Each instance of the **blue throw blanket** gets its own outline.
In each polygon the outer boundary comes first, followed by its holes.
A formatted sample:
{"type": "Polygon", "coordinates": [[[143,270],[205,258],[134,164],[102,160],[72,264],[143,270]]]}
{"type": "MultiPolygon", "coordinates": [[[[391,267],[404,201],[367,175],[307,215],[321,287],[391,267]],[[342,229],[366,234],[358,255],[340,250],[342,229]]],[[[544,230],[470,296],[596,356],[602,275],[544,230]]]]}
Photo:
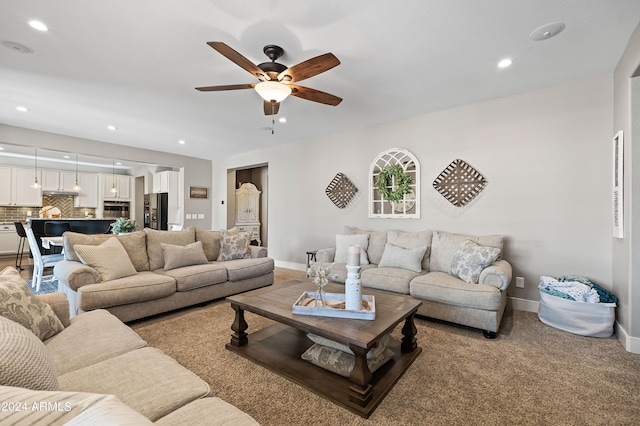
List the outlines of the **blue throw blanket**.
{"type": "Polygon", "coordinates": [[[588,286],[596,290],[600,297],[600,303],[618,303],[618,298],[610,292],[597,284],[584,277],[579,276],[565,275],[556,279],[561,282],[572,281],[579,282],[588,286]]]}

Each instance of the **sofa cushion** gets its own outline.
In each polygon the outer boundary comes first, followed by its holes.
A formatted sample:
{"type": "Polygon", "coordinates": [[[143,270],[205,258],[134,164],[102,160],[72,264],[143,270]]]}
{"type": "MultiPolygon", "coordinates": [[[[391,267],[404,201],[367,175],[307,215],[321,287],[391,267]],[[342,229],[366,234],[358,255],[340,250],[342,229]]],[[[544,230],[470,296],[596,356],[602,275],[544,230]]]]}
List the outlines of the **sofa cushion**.
{"type": "Polygon", "coordinates": [[[438,231],[434,231],[432,240],[431,251],[429,266],[429,271],[444,272],[448,273],[455,253],[458,249],[466,240],[470,240],[482,246],[494,247],[502,250],[503,238],[501,235],[480,236],[471,236],[459,234],[454,234],[438,231]]]}
{"type": "Polygon", "coordinates": [[[170,426],[201,425],[206,424],[214,426],[216,425],[237,426],[259,426],[259,424],[250,416],[234,406],[216,397],[208,397],[196,400],[172,412],[154,423],[158,426],[170,426]]]}
{"type": "Polygon", "coordinates": [[[425,253],[421,261],[422,261],[421,269],[425,271],[429,271],[429,260],[431,249],[431,244],[433,232],[432,230],[427,230],[416,232],[406,232],[394,230],[387,231],[387,242],[391,244],[409,249],[420,247],[426,247],[425,253]]]}
{"type": "Polygon", "coordinates": [[[369,263],[378,264],[382,256],[387,239],[387,233],[383,232],[367,230],[363,230],[355,227],[345,226],[344,233],[349,235],[356,234],[368,234],[369,236],[367,251],[369,263]]]}
{"type": "Polygon", "coordinates": [[[67,260],[81,261],[74,249],[76,244],[87,245],[98,245],[113,237],[117,238],[125,249],[132,263],[137,271],[149,271],[149,261],[146,246],[146,233],[143,231],[136,232],[121,235],[107,234],[84,234],[72,232],[65,232],[63,241],[65,256],[67,260]]]}
{"type": "Polygon", "coordinates": [[[383,268],[380,267],[363,270],[361,273],[361,284],[365,287],[388,291],[401,294],[409,294],[409,285],[412,279],[420,275],[420,273],[405,269],[391,268],[383,268]]]}
{"type": "MultiPolygon", "coordinates": [[[[7,386],[14,386],[37,390],[58,390],[57,373],[53,361],[49,355],[45,346],[32,332],[16,322],[0,316],[0,385],[7,386]]],[[[0,401],[7,401],[0,397],[0,401]]]]}
{"type": "Polygon", "coordinates": [[[184,246],[161,243],[164,259],[164,270],[168,271],[169,270],[192,265],[204,264],[208,263],[207,257],[204,253],[201,241],[197,241],[195,242],[184,246]]]}
{"type": "Polygon", "coordinates": [[[410,293],[413,297],[446,304],[485,310],[492,311],[496,311],[500,308],[501,300],[501,291],[494,286],[481,284],[473,284],[465,282],[444,272],[430,272],[412,280],[410,284],[410,293]]]}
{"type": "Polygon", "coordinates": [[[164,258],[161,246],[162,243],[184,246],[195,242],[195,228],[190,227],[181,231],[167,231],[155,230],[148,228],[144,228],[144,232],[146,233],[147,252],[149,259],[149,269],[153,271],[164,267],[164,258]]]}
{"type": "Polygon", "coordinates": [[[228,281],[239,281],[271,273],[274,269],[274,263],[272,258],[255,258],[251,259],[242,259],[223,262],[223,266],[227,269],[228,281]]]}
{"type": "Polygon", "coordinates": [[[387,243],[382,257],[378,265],[381,268],[392,268],[405,269],[420,273],[422,270],[422,260],[427,248],[426,246],[422,246],[410,249],[387,243]]]}
{"type": "Polygon", "coordinates": [[[18,387],[0,386],[0,400],[10,406],[26,407],[27,409],[8,411],[0,410],[0,424],[25,425],[63,425],[67,426],[82,425],[149,425],[153,424],[146,418],[111,395],[76,392],[52,391],[28,391],[18,387]],[[40,409],[43,403],[47,403],[46,408],[40,409]]]}
{"type": "Polygon", "coordinates": [[[196,241],[201,241],[205,255],[209,261],[216,261],[220,254],[220,231],[204,230],[197,228],[196,227],[195,234],[196,241]]]}
{"type": "Polygon", "coordinates": [[[130,260],[125,249],[117,238],[113,237],[97,246],[76,244],[74,248],[82,263],[96,270],[100,276],[101,281],[107,281],[130,276],[135,275],[137,272],[130,260]]]}
{"type": "Polygon", "coordinates": [[[192,372],[181,366],[178,362],[154,348],[146,347],[123,354],[66,374],[59,376],[60,390],[113,394],[124,403],[153,421],[162,417],[196,399],[207,396],[210,391],[209,386],[192,372]]]}
{"type": "Polygon", "coordinates": [[[220,230],[220,253],[217,259],[219,261],[225,261],[241,259],[247,259],[251,257],[251,253],[249,247],[251,240],[251,234],[247,232],[240,232],[236,227],[229,230],[220,230]]]}
{"type": "Polygon", "coordinates": [[[110,281],[86,285],[82,287],[78,290],[78,307],[85,311],[157,299],[169,296],[175,293],[176,289],[176,281],[171,277],[165,276],[148,271],[144,272],[140,272],[135,275],[110,281]]]}
{"type": "Polygon", "coordinates": [[[353,234],[351,235],[336,235],[336,249],[334,261],[340,263],[347,263],[348,259],[348,248],[353,245],[361,247],[360,256],[360,265],[364,265],[369,264],[367,253],[369,234],[353,234]]]}
{"type": "MultiPolygon", "coordinates": [[[[315,365],[339,375],[349,377],[355,364],[355,355],[337,349],[321,345],[316,343],[304,352],[301,357],[315,365]]],[[[373,373],[394,356],[394,352],[387,348],[378,356],[367,360],[369,370],[373,373]]]]}
{"type": "Polygon", "coordinates": [[[468,283],[477,283],[482,270],[492,264],[500,256],[500,250],[496,248],[492,247],[481,246],[471,240],[467,240],[462,245],[454,254],[450,268],[450,274],[459,278],[468,283]]]}
{"type": "Polygon", "coordinates": [[[136,349],[144,347],[148,344],[135,332],[106,310],[99,309],[80,314],[71,319],[71,326],[44,342],[59,375],[82,368],[136,349]],[[87,336],[91,336],[89,342],[87,336]]]}
{"type": "Polygon", "coordinates": [[[154,272],[168,276],[174,278],[176,282],[176,287],[177,291],[187,291],[227,281],[227,270],[222,262],[214,262],[204,264],[181,267],[176,269],[166,270],[161,269],[154,272]]]}
{"type": "Polygon", "coordinates": [[[60,320],[48,304],[45,303],[32,293],[26,282],[13,267],[6,267],[0,274],[0,316],[4,317],[17,323],[34,333],[40,340],[44,340],[62,331],[64,327],[60,320]]]}

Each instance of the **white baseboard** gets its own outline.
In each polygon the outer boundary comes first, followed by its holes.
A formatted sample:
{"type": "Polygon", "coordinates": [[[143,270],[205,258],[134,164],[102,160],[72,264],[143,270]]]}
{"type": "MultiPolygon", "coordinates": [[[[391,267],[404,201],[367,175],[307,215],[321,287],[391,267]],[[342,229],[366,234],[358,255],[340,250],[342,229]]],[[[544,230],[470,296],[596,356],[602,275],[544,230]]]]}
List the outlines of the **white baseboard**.
{"type": "Polygon", "coordinates": [[[306,271],[306,264],[302,264],[298,263],[275,260],[274,259],[274,263],[276,267],[301,271],[306,271]]]}
{"type": "Polygon", "coordinates": [[[518,310],[537,313],[538,312],[539,302],[526,299],[517,298],[509,297],[511,305],[514,310],[518,310]]]}
{"type": "Polygon", "coordinates": [[[628,352],[636,354],[640,354],[640,338],[629,336],[626,330],[616,321],[615,324],[615,331],[618,339],[624,347],[628,352]]]}

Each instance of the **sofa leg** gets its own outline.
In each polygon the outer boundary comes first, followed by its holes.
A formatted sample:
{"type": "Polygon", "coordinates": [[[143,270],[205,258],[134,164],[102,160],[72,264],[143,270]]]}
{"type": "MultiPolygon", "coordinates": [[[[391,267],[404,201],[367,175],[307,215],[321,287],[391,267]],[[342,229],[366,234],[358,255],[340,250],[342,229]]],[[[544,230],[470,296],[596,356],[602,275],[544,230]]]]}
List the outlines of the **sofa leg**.
{"type": "Polygon", "coordinates": [[[494,339],[497,337],[497,333],[492,331],[483,330],[483,334],[485,338],[490,339],[494,339]]]}

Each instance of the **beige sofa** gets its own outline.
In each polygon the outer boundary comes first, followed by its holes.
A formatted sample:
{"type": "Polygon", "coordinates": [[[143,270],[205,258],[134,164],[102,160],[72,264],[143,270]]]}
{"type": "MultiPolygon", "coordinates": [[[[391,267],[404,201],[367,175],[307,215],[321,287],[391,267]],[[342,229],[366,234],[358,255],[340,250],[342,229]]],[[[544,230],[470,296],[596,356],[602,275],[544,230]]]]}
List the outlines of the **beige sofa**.
{"type": "Polygon", "coordinates": [[[142,231],[115,236],[126,252],[125,258],[113,266],[116,255],[111,252],[118,247],[106,247],[102,250],[89,250],[85,247],[103,245],[115,235],[91,235],[64,232],[64,245],[65,259],[54,266],[54,273],[59,283],[59,290],[65,292],[69,300],[72,316],[80,313],[97,309],[106,309],[121,320],[125,322],[220,298],[273,284],[274,261],[267,257],[266,247],[245,246],[248,258],[218,261],[227,231],[210,231],[191,227],[181,231],[159,231],[146,228],[142,231]],[[76,249],[78,244],[85,253],[84,264],[76,249]],[[122,273],[113,270],[125,263],[129,264],[122,273]],[[124,275],[119,278],[111,279],[108,277],[124,275]]]}
{"type": "Polygon", "coordinates": [[[148,346],[141,337],[106,310],[95,310],[70,318],[68,301],[63,293],[34,296],[15,268],[9,267],[0,273],[0,399],[2,406],[0,413],[0,425],[142,425],[146,424],[171,425],[257,425],[250,416],[220,399],[212,396],[209,386],[197,376],[160,351],[148,346]]]}
{"type": "Polygon", "coordinates": [[[502,258],[503,237],[499,235],[485,236],[472,236],[429,230],[419,232],[387,231],[370,231],[347,226],[343,234],[336,236],[336,247],[318,250],[316,257],[318,263],[332,266],[330,278],[334,281],[344,283],[347,277],[345,250],[345,245],[358,244],[364,248],[361,269],[361,283],[363,287],[409,295],[424,301],[417,314],[484,330],[485,337],[492,338],[496,337],[506,304],[506,293],[512,277],[512,266],[502,258]],[[485,266],[479,261],[471,270],[468,266],[479,260],[478,255],[488,255],[484,259],[492,262],[485,266]],[[450,272],[455,259],[456,273],[465,278],[463,279],[450,272]],[[496,251],[498,259],[492,261],[496,251]]]}

